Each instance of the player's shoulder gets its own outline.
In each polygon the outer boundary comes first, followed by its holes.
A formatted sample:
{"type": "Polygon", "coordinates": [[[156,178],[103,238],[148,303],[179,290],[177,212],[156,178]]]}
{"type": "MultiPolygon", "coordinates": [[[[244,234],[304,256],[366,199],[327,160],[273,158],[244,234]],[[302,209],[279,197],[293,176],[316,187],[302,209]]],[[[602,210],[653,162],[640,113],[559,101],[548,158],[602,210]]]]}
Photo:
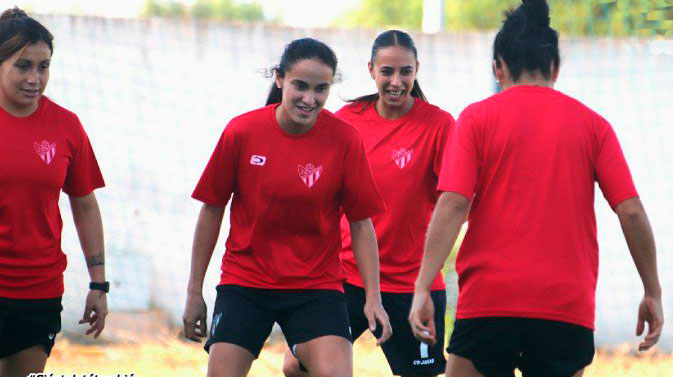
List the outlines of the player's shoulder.
{"type": "Polygon", "coordinates": [[[585,104],[581,101],[569,95],[559,91],[553,91],[557,97],[568,107],[568,111],[575,113],[579,113],[585,117],[590,119],[595,122],[602,123],[607,123],[607,121],[598,113],[585,104]]]}
{"type": "Polygon", "coordinates": [[[335,115],[340,118],[348,121],[366,116],[375,106],[370,101],[354,101],[348,103],[335,112],[335,115]]]}
{"type": "Polygon", "coordinates": [[[436,105],[430,103],[426,101],[420,99],[416,99],[416,104],[417,108],[415,116],[425,119],[430,120],[432,124],[452,124],[455,120],[452,114],[436,105]]]}
{"type": "Polygon", "coordinates": [[[321,112],[319,121],[323,122],[330,130],[339,134],[343,134],[345,138],[346,137],[351,137],[355,136],[359,137],[359,133],[355,127],[346,119],[340,116],[341,109],[337,113],[333,113],[326,109],[322,109],[321,112]]]}
{"type": "Polygon", "coordinates": [[[261,120],[268,120],[272,118],[276,104],[273,104],[265,106],[259,108],[248,111],[232,118],[230,123],[237,124],[246,124],[260,121],[261,120]]]}
{"type": "Polygon", "coordinates": [[[347,145],[360,145],[362,142],[362,138],[358,129],[349,122],[341,117],[323,108],[319,117],[318,122],[322,122],[320,127],[324,130],[320,133],[325,137],[329,139],[331,143],[344,147],[347,145]]]}
{"type": "Polygon", "coordinates": [[[79,119],[77,115],[73,112],[58,104],[55,101],[48,97],[43,95],[39,100],[43,102],[42,105],[44,107],[43,111],[47,117],[59,118],[59,120],[65,120],[73,123],[79,125],[79,119]]]}
{"type": "Polygon", "coordinates": [[[234,117],[229,121],[225,128],[226,132],[235,133],[247,133],[260,128],[261,125],[274,121],[274,109],[277,104],[273,104],[266,106],[249,111],[234,117]]]}

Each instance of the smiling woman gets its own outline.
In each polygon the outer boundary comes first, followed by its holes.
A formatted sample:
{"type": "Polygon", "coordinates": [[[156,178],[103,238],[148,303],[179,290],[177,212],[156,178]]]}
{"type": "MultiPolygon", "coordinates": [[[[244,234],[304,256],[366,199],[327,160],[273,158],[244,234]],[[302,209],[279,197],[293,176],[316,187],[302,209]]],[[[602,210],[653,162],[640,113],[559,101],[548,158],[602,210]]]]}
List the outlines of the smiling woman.
{"type": "Polygon", "coordinates": [[[349,101],[356,104],[360,103],[363,111],[373,105],[380,116],[386,119],[397,119],[407,114],[412,108],[416,98],[428,102],[416,78],[419,69],[418,54],[413,39],[405,32],[398,30],[389,30],[380,34],[375,40],[372,47],[368,67],[371,78],[375,81],[378,91],[373,94],[361,96],[349,101]]]}
{"type": "Polygon", "coordinates": [[[4,109],[13,115],[21,117],[32,114],[36,109],[38,104],[37,100],[44,90],[49,78],[49,65],[53,49],[52,41],[53,37],[44,27],[21,11],[14,9],[3,12],[1,21],[5,24],[5,29],[10,33],[4,32],[6,41],[0,46],[0,62],[0,103],[4,109]],[[25,32],[12,34],[12,31],[23,24],[25,32]]]}
{"type": "Polygon", "coordinates": [[[337,60],[331,49],[318,40],[303,38],[292,42],[286,46],[265,106],[237,117],[229,122],[193,194],[194,198],[204,203],[198,220],[193,243],[191,272],[184,315],[185,336],[195,341],[207,335],[206,308],[202,293],[204,276],[216,243],[226,204],[232,195],[230,230],[222,263],[222,273],[214,308],[212,328],[205,349],[209,353],[208,376],[245,376],[270,333],[274,322],[279,324],[292,351],[314,376],[353,376],[351,339],[343,288],[344,276],[339,256],[340,247],[339,224],[342,213],[347,216],[353,239],[353,247],[367,295],[364,312],[372,330],[378,320],[383,330],[378,342],[384,342],[391,334],[388,317],[382,306],[379,288],[378,249],[370,217],[383,211],[384,205],[373,179],[361,137],[355,129],[323,109],[336,70],[337,60]]]}
{"type": "Polygon", "coordinates": [[[34,112],[38,104],[37,100],[44,90],[49,78],[49,64],[52,52],[50,46],[42,40],[33,44],[27,45],[6,59],[1,59],[5,62],[0,67],[0,102],[8,113],[17,116],[27,116],[34,112]]]}
{"type": "Polygon", "coordinates": [[[61,297],[64,291],[63,274],[67,259],[61,248],[61,220],[58,202],[61,189],[69,196],[74,220],[92,281],[81,323],[87,323],[91,326],[86,332],[97,337],[104,328],[107,311],[102,220],[93,190],[104,185],[91,145],[76,115],[59,106],[43,95],[49,78],[49,65],[53,49],[52,36],[46,28],[19,9],[15,8],[4,11],[0,17],[0,376],[21,376],[42,371],[60,328],[61,297]]]}
{"type": "MultiPolygon", "coordinates": [[[[387,206],[386,212],[373,217],[372,222],[378,238],[382,303],[390,319],[394,335],[381,346],[394,375],[431,377],[442,373],[445,365],[442,340],[431,346],[416,341],[406,318],[411,304],[411,294],[422,256],[424,236],[432,210],[437,199],[436,188],[442,154],[447,137],[455,122],[450,114],[427,102],[416,79],[419,64],[415,44],[408,34],[399,30],[389,30],[380,34],[374,41],[368,69],[377,89],[376,94],[363,96],[342,107],[335,115],[355,128],[361,136],[372,167],[374,178],[387,206]]],[[[344,285],[352,337],[357,340],[367,329],[368,323],[365,317],[365,293],[354,253],[355,240],[347,221],[341,221],[342,249],[341,258],[347,278],[344,285]]],[[[446,300],[445,285],[440,272],[433,282],[432,302],[437,310],[436,331],[443,334],[446,300]]],[[[302,371],[297,359],[287,352],[283,371],[287,377],[303,377],[309,375],[302,371]]]]}
{"type": "Polygon", "coordinates": [[[287,132],[294,134],[300,134],[309,130],[314,124],[328,97],[337,66],[337,59],[333,51],[326,45],[316,40],[309,38],[302,38],[294,41],[287,46],[278,66],[274,68],[275,76],[267,101],[267,105],[280,102],[280,106],[276,107],[276,117],[281,127],[287,132]]]}

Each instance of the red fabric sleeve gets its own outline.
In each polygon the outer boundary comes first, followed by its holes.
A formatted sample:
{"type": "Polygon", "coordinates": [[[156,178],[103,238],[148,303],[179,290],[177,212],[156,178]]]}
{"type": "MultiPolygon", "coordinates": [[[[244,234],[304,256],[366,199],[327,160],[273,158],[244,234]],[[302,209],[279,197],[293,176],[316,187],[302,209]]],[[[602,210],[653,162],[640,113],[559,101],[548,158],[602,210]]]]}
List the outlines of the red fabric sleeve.
{"type": "Polygon", "coordinates": [[[347,218],[351,222],[362,220],[385,211],[385,204],[372,175],[371,169],[362,140],[358,137],[356,145],[353,145],[345,160],[345,171],[342,191],[343,195],[342,200],[342,207],[347,218]]]}
{"type": "Polygon", "coordinates": [[[236,184],[237,169],[238,163],[238,149],[235,142],[233,133],[228,125],[223,132],[207,165],[192,195],[192,197],[206,204],[225,207],[233,191],[236,184]]]}
{"type": "Polygon", "coordinates": [[[442,163],[444,156],[446,144],[447,144],[450,136],[455,127],[455,121],[452,116],[448,115],[449,119],[442,126],[439,131],[436,140],[435,152],[436,151],[433,163],[433,170],[438,178],[440,176],[442,163]]]}
{"type": "Polygon", "coordinates": [[[70,196],[79,197],[85,196],[89,194],[95,189],[105,186],[103,178],[92,147],[90,141],[79,120],[75,117],[77,125],[76,133],[74,136],[73,148],[74,146],[73,156],[68,167],[64,184],[63,191],[70,196]]]}
{"type": "Polygon", "coordinates": [[[464,112],[460,116],[456,124],[454,131],[450,133],[449,142],[444,152],[438,187],[438,191],[445,191],[454,192],[464,196],[470,201],[473,199],[480,169],[479,157],[479,153],[475,131],[475,123],[472,118],[464,112]]]}
{"type": "Polygon", "coordinates": [[[628,165],[616,135],[613,129],[607,121],[603,122],[599,136],[598,151],[595,167],[596,171],[596,178],[605,198],[611,207],[613,208],[624,200],[638,196],[628,165]]]}

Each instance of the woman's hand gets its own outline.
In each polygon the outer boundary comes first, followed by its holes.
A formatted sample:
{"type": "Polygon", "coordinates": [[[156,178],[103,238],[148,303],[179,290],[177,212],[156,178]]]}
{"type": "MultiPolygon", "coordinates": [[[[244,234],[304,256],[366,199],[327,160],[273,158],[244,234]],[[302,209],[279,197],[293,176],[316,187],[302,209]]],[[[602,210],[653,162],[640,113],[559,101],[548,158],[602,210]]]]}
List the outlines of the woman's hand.
{"type": "Polygon", "coordinates": [[[88,323],[90,327],[86,331],[86,335],[93,333],[94,338],[97,338],[103,330],[105,326],[105,319],[108,313],[107,304],[107,293],[97,290],[90,290],[87,296],[85,304],[85,308],[83,316],[79,323],[80,324],[88,323]]]}
{"type": "Polygon", "coordinates": [[[202,295],[189,294],[187,298],[183,315],[183,322],[185,337],[188,339],[196,342],[200,342],[202,337],[203,338],[207,336],[207,307],[202,295]]]}
{"type": "Polygon", "coordinates": [[[364,306],[364,314],[367,319],[369,324],[369,328],[372,332],[376,330],[377,323],[381,326],[382,330],[381,334],[376,343],[378,347],[392,336],[392,328],[390,324],[389,318],[381,303],[380,298],[379,300],[373,299],[368,299],[364,306]]]}

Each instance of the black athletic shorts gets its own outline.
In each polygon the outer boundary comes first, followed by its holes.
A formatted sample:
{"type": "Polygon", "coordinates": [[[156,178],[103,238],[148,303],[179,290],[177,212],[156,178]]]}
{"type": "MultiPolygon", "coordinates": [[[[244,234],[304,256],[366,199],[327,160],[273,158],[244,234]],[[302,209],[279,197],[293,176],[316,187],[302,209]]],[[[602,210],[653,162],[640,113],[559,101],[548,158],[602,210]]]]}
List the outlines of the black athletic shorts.
{"type": "MultiPolygon", "coordinates": [[[[408,321],[408,316],[413,297],[413,293],[381,293],[383,306],[389,317],[393,332],[392,337],[382,344],[382,349],[394,375],[433,376],[444,373],[446,363],[444,355],[444,345],[446,301],[446,291],[431,291],[431,295],[435,308],[435,319],[437,338],[437,342],[433,347],[420,342],[415,338],[408,321]]],[[[360,335],[368,329],[368,323],[363,311],[366,298],[364,289],[350,284],[344,284],[344,289],[348,305],[349,318],[353,339],[357,339],[360,335]]],[[[374,333],[376,337],[380,336],[382,329],[378,326],[374,333]]]]}
{"type": "Polygon", "coordinates": [[[60,314],[62,310],[61,298],[39,299],[20,299],[0,298],[0,358],[5,358],[36,345],[41,345],[49,357],[56,335],[61,331],[61,321],[60,314]]]}
{"type": "Polygon", "coordinates": [[[335,335],[352,341],[349,331],[347,310],[344,293],[334,290],[281,290],[246,287],[235,285],[219,285],[217,289],[217,296],[213,314],[210,337],[204,348],[207,352],[212,344],[222,342],[238,345],[248,350],[257,358],[275,323],[279,324],[291,350],[297,345],[322,336],[335,335]]]}
{"type": "Polygon", "coordinates": [[[520,369],[524,377],[569,377],[590,364],[594,355],[594,339],[592,330],[583,326],[557,321],[527,318],[488,317],[484,318],[464,319],[456,320],[447,351],[452,354],[471,360],[478,371],[488,377],[513,377],[515,368],[520,369]]]}

